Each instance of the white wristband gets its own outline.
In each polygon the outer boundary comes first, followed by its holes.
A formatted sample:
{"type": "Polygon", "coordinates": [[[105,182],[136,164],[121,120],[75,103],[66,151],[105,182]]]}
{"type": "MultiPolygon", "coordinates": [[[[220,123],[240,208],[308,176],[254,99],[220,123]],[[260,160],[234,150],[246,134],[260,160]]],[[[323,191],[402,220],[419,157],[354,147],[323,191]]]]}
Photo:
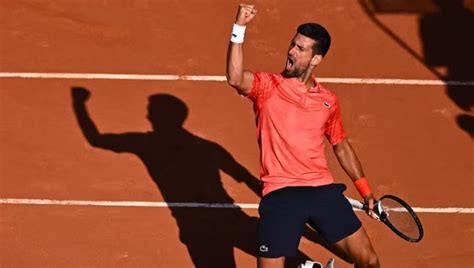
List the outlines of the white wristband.
{"type": "Polygon", "coordinates": [[[231,39],[230,41],[234,43],[243,43],[245,34],[246,26],[236,25],[238,24],[233,24],[231,39]]]}

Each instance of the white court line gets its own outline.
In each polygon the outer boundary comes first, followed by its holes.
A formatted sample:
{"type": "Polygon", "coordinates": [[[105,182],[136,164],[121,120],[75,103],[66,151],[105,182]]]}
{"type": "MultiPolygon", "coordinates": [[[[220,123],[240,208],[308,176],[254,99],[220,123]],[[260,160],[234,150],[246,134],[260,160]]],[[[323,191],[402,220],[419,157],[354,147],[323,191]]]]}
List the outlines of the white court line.
{"type": "MultiPolygon", "coordinates": [[[[166,202],[144,201],[105,201],[83,200],[63,200],[41,199],[25,199],[3,198],[0,200],[0,204],[17,205],[49,205],[72,206],[93,206],[116,207],[146,207],[169,208],[233,208],[254,209],[258,209],[258,204],[252,203],[204,203],[182,202],[166,202]]],[[[461,208],[457,207],[435,208],[429,208],[413,207],[414,211],[420,213],[456,214],[458,213],[463,214],[474,214],[474,208],[461,208]]]]}
{"type": "MultiPolygon", "coordinates": [[[[19,72],[0,72],[0,78],[15,78],[38,79],[96,79],[127,80],[144,80],[167,81],[210,81],[221,82],[226,81],[226,76],[196,75],[163,75],[141,74],[116,74],[94,73],[41,73],[19,72]]],[[[318,81],[325,83],[348,84],[377,84],[398,85],[402,85],[447,86],[447,85],[454,86],[474,86],[474,81],[459,81],[451,80],[447,81],[439,80],[400,79],[368,78],[318,78],[318,81]]]]}

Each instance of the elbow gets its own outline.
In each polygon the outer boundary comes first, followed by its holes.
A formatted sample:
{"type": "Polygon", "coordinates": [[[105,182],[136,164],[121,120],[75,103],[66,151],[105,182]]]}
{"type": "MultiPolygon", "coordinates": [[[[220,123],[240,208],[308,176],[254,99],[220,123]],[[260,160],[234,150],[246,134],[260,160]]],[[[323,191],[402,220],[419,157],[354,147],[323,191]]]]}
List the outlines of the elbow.
{"type": "Polygon", "coordinates": [[[346,140],[342,140],[344,141],[338,143],[333,146],[333,149],[337,157],[342,157],[346,156],[349,152],[351,148],[350,149],[348,142],[347,144],[346,140]]]}
{"type": "Polygon", "coordinates": [[[93,147],[95,147],[102,148],[105,140],[103,138],[101,134],[97,131],[91,130],[89,130],[83,133],[88,143],[93,147]]]}
{"type": "Polygon", "coordinates": [[[96,147],[100,148],[103,146],[101,146],[102,144],[100,138],[95,136],[87,136],[86,138],[88,142],[92,147],[96,147]]]}
{"type": "Polygon", "coordinates": [[[94,138],[90,139],[88,139],[89,144],[93,147],[95,147],[100,148],[101,146],[101,144],[99,140],[94,138]]]}
{"type": "Polygon", "coordinates": [[[340,149],[341,148],[335,148],[334,151],[337,158],[337,159],[341,159],[345,158],[347,154],[346,153],[345,151],[340,149]]]}
{"type": "Polygon", "coordinates": [[[239,78],[228,75],[227,76],[227,83],[231,86],[235,88],[240,87],[242,83],[242,79],[239,79],[239,78]]]}

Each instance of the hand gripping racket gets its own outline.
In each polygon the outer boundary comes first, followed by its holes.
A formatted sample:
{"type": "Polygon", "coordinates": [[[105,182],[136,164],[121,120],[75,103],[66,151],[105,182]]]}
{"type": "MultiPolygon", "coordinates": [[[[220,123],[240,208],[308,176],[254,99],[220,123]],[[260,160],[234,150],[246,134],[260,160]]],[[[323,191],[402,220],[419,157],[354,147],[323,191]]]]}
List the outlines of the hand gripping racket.
{"type": "MultiPolygon", "coordinates": [[[[382,222],[392,230],[396,234],[407,241],[415,243],[421,241],[424,235],[422,225],[420,220],[410,205],[398,197],[391,195],[385,195],[375,203],[374,211],[382,222]]],[[[352,207],[363,210],[367,210],[367,206],[360,201],[349,198],[346,199],[351,203],[352,207]]]]}

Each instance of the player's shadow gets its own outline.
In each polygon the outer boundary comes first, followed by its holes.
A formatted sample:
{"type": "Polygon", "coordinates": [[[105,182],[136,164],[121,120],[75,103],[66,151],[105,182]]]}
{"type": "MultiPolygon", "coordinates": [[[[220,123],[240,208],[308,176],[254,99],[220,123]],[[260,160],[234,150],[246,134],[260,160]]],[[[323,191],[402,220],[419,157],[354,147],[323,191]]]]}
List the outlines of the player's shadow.
{"type": "MultiPolygon", "coordinates": [[[[425,64],[433,68],[442,66],[447,68],[447,75],[443,76],[439,75],[441,79],[459,81],[474,80],[474,68],[471,66],[474,61],[474,34],[472,34],[474,27],[474,12],[468,9],[464,4],[464,0],[433,0],[438,7],[438,12],[424,14],[420,19],[420,34],[422,41],[425,64]]],[[[465,86],[447,85],[447,95],[465,112],[457,116],[457,123],[462,129],[472,136],[474,136],[474,86],[465,86]]]]}
{"type": "MultiPolygon", "coordinates": [[[[142,160],[150,176],[156,184],[166,202],[207,203],[219,203],[234,204],[234,199],[224,190],[219,171],[223,171],[239,182],[244,183],[258,195],[261,191],[259,181],[241,165],[219,144],[194,135],[184,128],[183,124],[188,114],[188,109],[185,103],[172,95],[162,94],[151,95],[148,99],[148,118],[154,131],[144,133],[132,132],[116,134],[100,133],[87,111],[86,102],[91,93],[85,88],[75,87],[71,90],[73,101],[73,107],[80,127],[87,141],[94,147],[121,153],[133,153],[142,160]]],[[[195,267],[236,267],[234,256],[234,247],[256,257],[256,242],[257,218],[249,216],[239,208],[194,208],[169,206],[179,228],[179,240],[185,244],[195,267]]],[[[299,251],[298,257],[287,260],[287,267],[296,267],[296,263],[303,263],[308,257],[299,251]]],[[[155,245],[160,248],[167,245],[155,245]]]]}

